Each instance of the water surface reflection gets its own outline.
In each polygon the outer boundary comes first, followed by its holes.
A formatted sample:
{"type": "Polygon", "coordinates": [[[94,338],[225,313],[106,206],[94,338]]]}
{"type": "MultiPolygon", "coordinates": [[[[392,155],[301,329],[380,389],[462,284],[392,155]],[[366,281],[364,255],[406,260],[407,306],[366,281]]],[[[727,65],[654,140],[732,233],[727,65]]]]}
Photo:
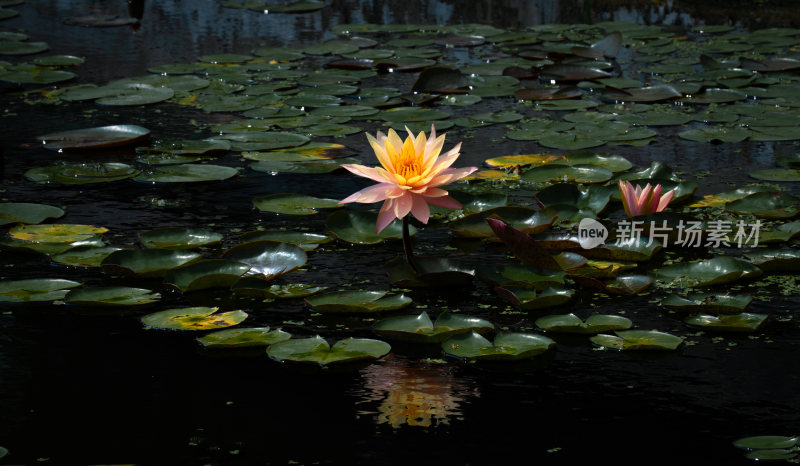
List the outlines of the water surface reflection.
{"type": "Polygon", "coordinates": [[[450,424],[450,420],[463,420],[462,412],[463,405],[480,396],[480,391],[469,378],[455,376],[453,366],[427,363],[425,360],[413,361],[391,354],[379,363],[371,365],[361,371],[362,387],[356,393],[363,401],[359,402],[359,415],[372,417],[377,424],[388,424],[395,428],[399,428],[405,425],[423,427],[427,427],[450,424]]]}

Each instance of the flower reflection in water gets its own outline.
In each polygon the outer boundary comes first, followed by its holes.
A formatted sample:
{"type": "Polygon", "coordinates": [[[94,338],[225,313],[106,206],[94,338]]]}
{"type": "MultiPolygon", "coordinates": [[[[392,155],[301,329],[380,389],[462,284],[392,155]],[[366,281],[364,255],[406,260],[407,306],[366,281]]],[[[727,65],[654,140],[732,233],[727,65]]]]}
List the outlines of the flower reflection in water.
{"type": "Polygon", "coordinates": [[[363,399],[358,403],[368,405],[373,409],[360,411],[359,415],[375,415],[376,424],[390,424],[394,429],[405,425],[426,427],[449,424],[451,419],[462,420],[460,407],[472,397],[479,397],[480,393],[470,379],[458,378],[452,374],[453,366],[439,364],[435,362],[417,361],[410,361],[400,357],[390,355],[380,362],[369,366],[361,371],[363,382],[359,395],[363,399]],[[378,403],[377,410],[371,407],[378,403]]]}

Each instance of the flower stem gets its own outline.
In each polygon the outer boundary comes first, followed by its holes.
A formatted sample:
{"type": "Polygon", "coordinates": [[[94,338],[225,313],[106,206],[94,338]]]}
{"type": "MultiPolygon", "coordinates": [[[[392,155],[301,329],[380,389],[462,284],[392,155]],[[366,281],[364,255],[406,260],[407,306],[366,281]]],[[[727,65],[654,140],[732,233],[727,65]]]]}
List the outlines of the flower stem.
{"type": "Polygon", "coordinates": [[[403,237],[403,243],[406,259],[408,263],[416,274],[419,270],[413,255],[413,252],[409,230],[409,217],[405,216],[403,219],[402,229],[403,237]]]}

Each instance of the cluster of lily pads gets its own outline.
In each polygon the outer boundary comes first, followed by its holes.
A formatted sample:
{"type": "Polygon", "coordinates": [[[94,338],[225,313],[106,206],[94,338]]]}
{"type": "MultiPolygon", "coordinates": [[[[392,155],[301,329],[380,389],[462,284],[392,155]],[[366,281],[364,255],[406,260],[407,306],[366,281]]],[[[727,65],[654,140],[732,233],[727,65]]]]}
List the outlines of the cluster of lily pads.
{"type": "Polygon", "coordinates": [[[791,463],[795,463],[799,457],[800,447],[799,438],[796,436],[786,436],[768,435],[742,438],[735,441],[734,446],[748,451],[746,458],[756,461],[778,461],[782,460],[791,463]]]}
{"type": "MultiPolygon", "coordinates": [[[[593,152],[494,155],[466,182],[447,189],[465,208],[455,212],[433,209],[430,228],[443,228],[466,243],[464,258],[418,257],[415,270],[400,257],[383,265],[393,290],[327,289],[329,283],[292,283],[290,273],[305,266],[309,255],[343,255],[332,246],[351,250],[401,239],[397,222],[376,234],[376,213],[342,208],[336,199],[318,198],[302,193],[265,193],[252,199],[253,209],[272,216],[326,216],[324,230],[214,231],[205,228],[169,227],[139,232],[139,248],[110,245],[103,226],[51,223],[65,214],[59,207],[23,202],[0,202],[0,223],[9,226],[0,246],[46,254],[65,276],[98,268],[101,286],[60,277],[0,281],[0,302],[62,302],[79,311],[163,307],[167,293],[181,300],[211,288],[234,297],[257,297],[241,310],[214,306],[180,306],[140,316],[147,329],[199,332],[198,343],[208,350],[258,349],[276,360],[328,365],[374,361],[393,350],[385,341],[335,331],[336,343],[318,335],[293,335],[280,328],[247,325],[250,316],[274,300],[286,300],[299,311],[368,321],[375,334],[396,344],[426,345],[449,356],[468,361],[518,361],[550,352],[564,333],[583,336],[586,345],[613,350],[676,350],[685,337],[639,327],[623,315],[590,314],[574,301],[577,293],[593,289],[598,296],[654,294],[666,316],[707,332],[756,332],[769,316],[748,312],[754,294],[737,293],[764,273],[793,274],[800,270],[800,257],[793,241],[800,232],[800,199],[776,186],[750,185],[692,202],[698,184],[684,179],[662,162],[638,170],[621,155],[593,152]],[[512,332],[486,319],[455,312],[406,311],[414,302],[402,289],[476,288],[476,277],[540,332],[512,332]],[[658,184],[676,193],[667,211],[632,219],[671,231],[665,239],[648,241],[648,236],[618,244],[620,213],[618,181],[658,184]],[[715,254],[706,254],[716,224],[763,221],[758,243],[770,247],[736,251],[734,230],[717,237],[715,254]],[[603,223],[612,233],[604,245],[585,250],[575,227],[586,217],[603,223]],[[675,232],[686,223],[698,223],[698,248],[675,247],[675,232]],[[473,260],[475,250],[493,253],[491,260],[473,260]],[[495,253],[501,241],[516,258],[495,253]],[[118,276],[147,287],[119,286],[118,276]]],[[[136,161],[64,162],[29,169],[24,176],[34,183],[88,184],[132,179],[144,183],[220,182],[236,176],[305,175],[316,182],[352,159],[344,145],[317,139],[352,135],[374,126],[467,130],[508,124],[504,137],[566,152],[608,145],[644,146],[679,127],[678,136],[695,143],[798,140],[799,61],[790,49],[800,43],[800,30],[773,29],[744,33],[716,26],[690,32],[691,41],[656,27],[609,21],[595,25],[546,25],[515,32],[484,25],[336,25],[337,38],[301,49],[261,48],[245,53],[201,56],[193,63],[152,65],[148,75],[101,84],[82,84],[43,91],[43,102],[70,105],[189,107],[238,117],[209,127],[201,139],[151,140],[149,129],[131,124],[53,132],[35,137],[48,149],[66,152],[136,145],[136,161]],[[409,86],[403,90],[382,83],[387,73],[407,73],[409,86]],[[242,157],[250,171],[221,162],[231,152],[242,157]],[[470,110],[479,103],[502,103],[502,111],[470,110]]],[[[49,85],[77,78],[61,68],[81,63],[79,58],[53,55],[15,64],[0,61],[0,80],[20,84],[49,85]]],[[[0,32],[0,55],[36,54],[48,48],[19,33],[0,32]]],[[[753,178],[770,181],[798,181],[799,157],[777,159],[782,168],[753,171],[753,178]]],[[[277,6],[295,12],[317,10],[319,1],[277,6]]],[[[225,2],[224,7],[264,10],[264,2],[225,2]]]]}

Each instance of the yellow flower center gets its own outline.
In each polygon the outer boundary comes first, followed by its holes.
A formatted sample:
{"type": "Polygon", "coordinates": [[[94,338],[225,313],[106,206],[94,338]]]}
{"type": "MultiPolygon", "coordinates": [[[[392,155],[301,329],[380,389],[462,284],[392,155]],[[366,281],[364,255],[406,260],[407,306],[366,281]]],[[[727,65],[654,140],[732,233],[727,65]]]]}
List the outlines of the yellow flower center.
{"type": "Polygon", "coordinates": [[[408,141],[404,144],[402,150],[394,161],[394,166],[395,172],[407,180],[420,175],[422,171],[423,154],[417,155],[413,144],[409,144],[408,141]]]}

